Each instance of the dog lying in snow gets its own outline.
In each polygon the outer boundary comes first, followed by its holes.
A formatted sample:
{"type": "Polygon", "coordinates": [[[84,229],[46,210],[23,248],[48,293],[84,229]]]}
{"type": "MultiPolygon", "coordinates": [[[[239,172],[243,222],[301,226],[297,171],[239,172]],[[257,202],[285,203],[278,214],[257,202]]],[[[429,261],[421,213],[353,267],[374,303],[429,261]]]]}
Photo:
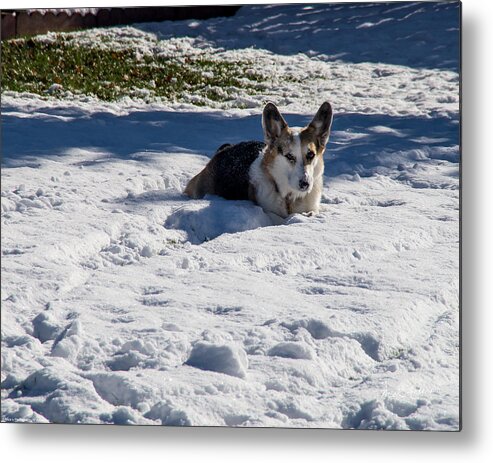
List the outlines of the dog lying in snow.
{"type": "Polygon", "coordinates": [[[324,162],[323,157],[332,122],[332,109],[330,103],[324,102],[308,126],[304,128],[290,128],[275,105],[269,101],[263,110],[262,121],[265,143],[254,141],[244,142],[234,145],[226,144],[221,146],[202,171],[190,180],[184,192],[193,199],[201,198],[208,194],[217,195],[227,199],[242,200],[248,199],[260,205],[266,213],[273,213],[283,218],[293,213],[317,213],[319,209],[323,183],[324,162]]]}

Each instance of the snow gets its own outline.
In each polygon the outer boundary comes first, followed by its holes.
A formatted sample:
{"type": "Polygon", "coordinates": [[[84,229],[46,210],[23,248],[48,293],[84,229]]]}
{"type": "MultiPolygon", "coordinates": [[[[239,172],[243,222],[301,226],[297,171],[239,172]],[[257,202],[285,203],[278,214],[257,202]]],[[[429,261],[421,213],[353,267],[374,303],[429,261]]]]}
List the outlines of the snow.
{"type": "Polygon", "coordinates": [[[30,15],[36,13],[43,15],[48,14],[52,14],[57,15],[62,13],[70,16],[73,14],[79,14],[83,16],[90,14],[92,15],[96,15],[98,11],[98,8],[52,8],[48,9],[29,9],[25,12],[30,15]]]}
{"type": "Polygon", "coordinates": [[[176,209],[169,215],[165,222],[164,227],[171,229],[181,229],[187,233],[187,240],[193,244],[198,244],[215,238],[225,233],[231,234],[254,229],[264,226],[273,225],[272,221],[262,208],[247,201],[238,201],[232,202],[220,199],[210,198],[209,200],[203,201],[196,201],[192,204],[187,204],[176,209]]]}
{"type": "MultiPolygon", "coordinates": [[[[226,49],[253,47],[270,51],[278,55],[291,55],[299,51],[326,61],[338,59],[351,63],[383,63],[402,65],[412,68],[444,69],[459,70],[459,15],[458,2],[450,1],[428,2],[371,3],[363,2],[347,4],[333,3],[308,5],[292,4],[251,5],[243,8],[232,18],[220,18],[204,21],[191,20],[181,23],[168,23],[165,28],[158,23],[138,27],[143,30],[157,33],[160,38],[169,38],[185,35],[211,42],[226,49]]],[[[379,71],[384,74],[387,67],[379,71]]]]}
{"type": "Polygon", "coordinates": [[[312,360],[315,356],[314,352],[308,345],[300,343],[292,342],[283,342],[275,345],[268,351],[268,355],[296,359],[303,359],[312,360]]]}
{"type": "Polygon", "coordinates": [[[186,364],[200,369],[214,371],[241,378],[245,378],[248,367],[248,362],[247,355],[243,349],[235,345],[217,345],[203,342],[199,342],[194,345],[186,364]]]}
{"type": "Polygon", "coordinates": [[[458,2],[389,4],[263,5],[243,7],[235,17],[94,30],[78,33],[81,41],[97,42],[104,33],[106,46],[121,46],[127,39],[142,52],[205,53],[231,59],[250,57],[265,73],[275,76],[267,88],[252,96],[239,87],[236,100],[196,107],[190,103],[127,99],[112,103],[68,95],[61,99],[9,92],[2,94],[2,417],[4,421],[132,424],[457,430],[459,426],[459,149],[458,2]],[[262,209],[248,202],[209,197],[194,202],[182,194],[183,188],[221,144],[262,138],[260,114],[264,99],[274,99],[292,127],[307,124],[324,98],[332,102],[335,114],[332,133],[325,156],[326,165],[321,213],[315,216],[294,215],[276,227],[262,209]],[[329,32],[332,40],[318,40],[329,32]]]}

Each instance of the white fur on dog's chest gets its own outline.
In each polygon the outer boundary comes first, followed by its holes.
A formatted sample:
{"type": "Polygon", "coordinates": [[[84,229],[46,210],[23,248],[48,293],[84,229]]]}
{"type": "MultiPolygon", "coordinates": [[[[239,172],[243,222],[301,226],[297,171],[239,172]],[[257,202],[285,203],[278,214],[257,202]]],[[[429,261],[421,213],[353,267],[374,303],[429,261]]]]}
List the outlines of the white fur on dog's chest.
{"type": "Polygon", "coordinates": [[[266,173],[262,165],[263,155],[261,154],[252,164],[249,171],[250,182],[254,189],[255,195],[255,201],[266,211],[272,212],[284,218],[293,213],[318,212],[322,188],[322,175],[315,179],[311,192],[304,195],[294,196],[290,193],[283,196],[274,182],[266,173]]]}
{"type": "Polygon", "coordinates": [[[273,212],[282,217],[287,217],[288,214],[285,201],[277,190],[275,185],[269,178],[264,171],[262,165],[263,155],[261,154],[252,164],[249,171],[251,185],[254,187],[256,201],[264,210],[273,212]]]}

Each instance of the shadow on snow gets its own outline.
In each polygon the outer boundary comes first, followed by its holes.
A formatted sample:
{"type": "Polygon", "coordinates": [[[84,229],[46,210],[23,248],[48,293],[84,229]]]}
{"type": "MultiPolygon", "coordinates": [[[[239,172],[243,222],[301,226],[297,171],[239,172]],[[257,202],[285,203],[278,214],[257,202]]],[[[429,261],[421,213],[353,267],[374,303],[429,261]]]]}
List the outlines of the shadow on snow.
{"type": "MultiPolygon", "coordinates": [[[[9,112],[9,107],[3,107],[2,164],[3,168],[26,167],[38,167],[43,158],[55,161],[77,149],[92,151],[97,154],[93,160],[81,160],[82,165],[95,165],[117,159],[152,162],[156,154],[176,153],[212,156],[220,144],[262,139],[260,116],[230,117],[218,112],[194,112],[140,111],[121,116],[104,113],[95,113],[90,116],[80,114],[78,109],[62,110],[47,108],[28,118],[9,112]]],[[[425,162],[434,158],[458,163],[459,126],[458,121],[445,118],[398,117],[376,114],[335,114],[331,137],[326,150],[326,174],[328,178],[343,174],[371,175],[381,168],[398,167],[412,151],[415,162],[425,162]]],[[[303,126],[310,122],[311,117],[295,114],[286,114],[286,119],[291,126],[303,126]]]]}
{"type": "Polygon", "coordinates": [[[458,71],[459,63],[460,25],[460,5],[458,1],[431,2],[353,3],[254,5],[243,6],[233,17],[210,19],[204,22],[195,20],[142,24],[133,26],[155,34],[162,39],[187,36],[200,38],[217,47],[232,49],[252,47],[269,50],[274,53],[287,55],[303,53],[326,60],[338,59],[351,63],[367,62],[403,65],[418,68],[434,68],[458,71]]]}
{"type": "MultiPolygon", "coordinates": [[[[229,117],[217,112],[192,112],[142,111],[120,116],[103,113],[81,116],[79,110],[58,110],[47,108],[28,118],[4,110],[2,147],[4,172],[10,168],[40,166],[44,159],[60,161],[76,149],[92,151],[91,160],[83,159],[79,163],[96,170],[100,164],[120,160],[151,164],[170,153],[185,156],[201,154],[210,157],[221,144],[262,138],[260,116],[229,117]]],[[[330,139],[325,156],[325,183],[336,177],[351,179],[379,174],[403,181],[416,188],[454,188],[459,157],[458,143],[459,130],[458,121],[444,118],[396,117],[381,115],[343,114],[335,116],[330,139]],[[419,171],[439,163],[450,165],[449,178],[429,185],[426,176],[419,178],[419,171]]],[[[143,203],[171,202],[180,206],[168,216],[164,227],[184,230],[190,242],[196,245],[225,233],[233,233],[274,224],[261,208],[247,201],[228,201],[212,197],[199,201],[190,201],[177,189],[169,189],[162,191],[149,191],[120,200],[131,208],[143,203]]],[[[285,114],[290,126],[303,126],[310,122],[311,116],[285,114]]]]}

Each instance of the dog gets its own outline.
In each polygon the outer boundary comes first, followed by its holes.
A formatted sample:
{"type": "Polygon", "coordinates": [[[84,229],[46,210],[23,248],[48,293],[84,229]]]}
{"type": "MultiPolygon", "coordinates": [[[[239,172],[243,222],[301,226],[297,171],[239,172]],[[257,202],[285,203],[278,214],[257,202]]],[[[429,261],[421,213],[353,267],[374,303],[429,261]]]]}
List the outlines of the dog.
{"type": "Polygon", "coordinates": [[[264,142],[254,141],[242,142],[234,145],[222,144],[202,171],[190,180],[183,193],[194,199],[203,198],[206,194],[215,195],[234,200],[250,200],[262,207],[269,215],[274,214],[284,219],[293,213],[315,214],[319,212],[323,183],[324,162],[323,156],[330,132],[333,117],[332,108],[329,102],[323,102],[310,124],[303,128],[290,128],[276,106],[271,101],[265,105],[262,115],[264,142]]]}

